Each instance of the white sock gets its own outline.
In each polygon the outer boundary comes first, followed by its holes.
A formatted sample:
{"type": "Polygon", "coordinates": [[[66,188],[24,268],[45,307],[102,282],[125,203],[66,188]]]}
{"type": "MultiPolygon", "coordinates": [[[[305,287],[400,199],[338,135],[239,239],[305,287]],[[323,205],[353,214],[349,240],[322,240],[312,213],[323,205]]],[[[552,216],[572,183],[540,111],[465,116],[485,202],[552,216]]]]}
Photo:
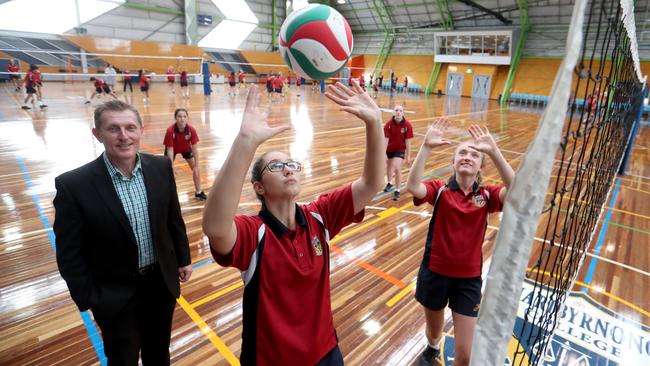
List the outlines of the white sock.
{"type": "Polygon", "coordinates": [[[441,340],[440,338],[435,344],[435,345],[430,344],[432,343],[428,343],[428,346],[436,350],[440,350],[441,340]]]}

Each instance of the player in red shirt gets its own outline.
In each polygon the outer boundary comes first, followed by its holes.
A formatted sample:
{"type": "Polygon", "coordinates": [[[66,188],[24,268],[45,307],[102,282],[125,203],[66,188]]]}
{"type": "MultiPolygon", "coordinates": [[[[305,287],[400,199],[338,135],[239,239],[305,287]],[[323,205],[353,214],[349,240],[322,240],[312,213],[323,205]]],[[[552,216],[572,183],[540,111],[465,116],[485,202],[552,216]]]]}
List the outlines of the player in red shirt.
{"type": "Polygon", "coordinates": [[[175,94],[175,92],[174,85],[176,72],[173,66],[170,65],[166,71],[169,91],[170,94],[175,94]]]}
{"type": "Polygon", "coordinates": [[[408,77],[406,76],[404,77],[403,86],[403,91],[405,94],[408,90],[408,77]]]}
{"type": "Polygon", "coordinates": [[[130,74],[130,70],[126,69],[122,69],[123,77],[123,92],[126,93],[127,85],[128,85],[131,94],[133,93],[132,78],[130,74]]]}
{"type": "Polygon", "coordinates": [[[384,124],[384,134],[386,146],[387,166],[387,184],[383,192],[388,192],[394,188],[393,200],[398,200],[400,196],[402,165],[405,160],[407,165],[410,164],[411,139],[413,138],[413,130],[412,125],[408,122],[404,116],[404,111],[401,105],[394,106],[394,116],[384,124]],[[395,177],[395,186],[390,183],[393,176],[395,177]]]}
{"type": "Polygon", "coordinates": [[[242,365],[343,365],[333,322],[330,291],[329,243],[346,225],[363,220],[365,206],[383,184],[384,165],[381,156],[383,148],[381,114],[373,100],[355,83],[351,89],[337,82],[325,95],[339,105],[343,111],[353,114],[364,122],[366,130],[366,151],[362,176],[350,184],[321,195],[310,203],[298,205],[296,199],[300,193],[300,173],[302,165],[283,152],[273,151],[260,155],[253,165],[251,181],[256,194],[262,202],[262,209],[258,216],[236,215],[247,171],[259,146],[280,133],[289,129],[289,124],[270,128],[267,122],[268,113],[259,111],[261,95],[255,86],[250,87],[239,133],[235,139],[228,156],[217,175],[204,209],[203,229],[209,240],[213,256],[220,265],[241,269],[244,282],[242,349],[240,359],[242,365]]]}
{"type": "Polygon", "coordinates": [[[84,103],[86,104],[90,104],[93,98],[102,94],[103,93],[107,94],[113,97],[113,98],[118,99],[118,98],[114,91],[111,90],[109,85],[105,83],[100,79],[95,77],[91,77],[89,80],[94,83],[95,90],[91,95],[91,97],[84,103]]]}
{"type": "Polygon", "coordinates": [[[15,59],[10,59],[7,68],[7,72],[10,72],[9,77],[11,80],[15,88],[16,92],[20,91],[21,87],[20,77],[19,70],[20,67],[18,61],[17,63],[15,59]]]}
{"type": "Polygon", "coordinates": [[[164,139],[165,153],[173,163],[177,154],[181,154],[188,164],[192,171],[193,180],[195,188],[195,198],[202,200],[208,199],[201,188],[199,158],[198,157],[199,152],[196,146],[200,140],[194,127],[189,124],[189,115],[187,109],[179,108],[174,113],[175,123],[167,128],[164,139]]]}
{"type": "Polygon", "coordinates": [[[240,88],[246,88],[245,79],[245,72],[244,74],[243,70],[239,70],[239,71],[237,74],[238,79],[240,88]]]}
{"type": "Polygon", "coordinates": [[[41,81],[41,75],[37,65],[31,64],[29,72],[25,76],[24,82],[27,95],[21,108],[27,110],[32,108],[27,105],[28,102],[34,103],[34,95],[36,95],[36,99],[38,102],[40,108],[42,109],[47,107],[47,105],[43,104],[39,90],[41,81]]]}
{"type": "Polygon", "coordinates": [[[279,72],[277,76],[276,76],[271,80],[271,84],[274,92],[274,95],[276,95],[275,99],[277,99],[280,97],[284,97],[284,79],[281,72],[279,72]]]}
{"type": "Polygon", "coordinates": [[[228,78],[229,90],[228,95],[231,96],[235,96],[237,95],[237,91],[236,86],[237,85],[236,80],[236,76],[234,71],[229,74],[228,78]]]}
{"type": "Polygon", "coordinates": [[[189,98],[188,79],[188,75],[186,67],[182,67],[181,70],[180,75],[179,73],[181,90],[182,97],[190,99],[189,98]]]}
{"type": "Polygon", "coordinates": [[[488,214],[501,211],[515,173],[503,156],[487,128],[473,125],[468,130],[474,141],[463,142],[456,147],[452,160],[453,174],[447,183],[434,179],[421,183],[426,159],[433,150],[452,143],[442,138],[449,123],[445,117],[433,123],[428,130],[408,177],[407,189],[413,196],[413,201],[416,206],[427,202],[433,206],[433,212],[425,245],[425,253],[418,273],[415,298],[424,308],[428,345],[421,356],[420,364],[432,365],[439,355],[444,321],[444,311],[448,304],[452,312],[455,340],[455,356],[454,365],[469,365],[473,336],[481,299],[482,244],[484,239],[488,214]],[[504,185],[482,185],[481,173],[486,155],[490,158],[500,175],[504,185]]]}
{"type": "Polygon", "coordinates": [[[150,86],[150,77],[145,74],[145,70],[144,69],[140,69],[138,73],[140,90],[144,95],[143,101],[146,105],[149,101],[149,95],[148,91],[150,86]]]}

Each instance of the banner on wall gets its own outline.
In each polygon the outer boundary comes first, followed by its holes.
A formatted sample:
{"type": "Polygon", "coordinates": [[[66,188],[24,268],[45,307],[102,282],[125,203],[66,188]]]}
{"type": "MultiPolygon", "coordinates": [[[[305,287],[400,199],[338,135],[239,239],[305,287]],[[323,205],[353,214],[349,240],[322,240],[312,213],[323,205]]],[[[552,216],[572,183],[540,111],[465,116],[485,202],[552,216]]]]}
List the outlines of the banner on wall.
{"type": "MultiPolygon", "coordinates": [[[[617,366],[650,365],[650,328],[631,318],[634,314],[619,314],[599,303],[583,292],[571,292],[560,315],[557,328],[540,365],[545,366],[617,366]]],[[[536,308],[539,312],[548,311],[550,304],[546,295],[534,298],[532,283],[526,282],[522,292],[514,332],[510,342],[504,366],[509,366],[518,344],[515,337],[519,335],[524,323],[524,315],[529,306],[536,308]]],[[[454,358],[454,338],[446,335],[443,345],[443,366],[452,365],[454,358]]],[[[531,355],[536,350],[523,339],[521,345],[526,355],[531,355]]],[[[538,330],[533,327],[532,332],[538,330]]],[[[529,362],[525,359],[524,364],[529,362]]]]}

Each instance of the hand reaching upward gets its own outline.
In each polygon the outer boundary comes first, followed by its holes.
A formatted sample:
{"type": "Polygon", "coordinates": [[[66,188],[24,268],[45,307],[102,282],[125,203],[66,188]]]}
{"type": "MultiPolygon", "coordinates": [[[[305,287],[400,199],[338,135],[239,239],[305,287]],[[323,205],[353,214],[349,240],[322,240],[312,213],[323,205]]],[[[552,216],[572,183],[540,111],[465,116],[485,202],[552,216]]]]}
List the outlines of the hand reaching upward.
{"type": "Polygon", "coordinates": [[[361,119],[366,123],[380,123],[381,119],[381,113],[375,101],[361,88],[356,80],[352,80],[352,89],[338,82],[334,85],[330,85],[325,95],[340,106],[341,106],[340,110],[350,113],[361,119]]]}
{"type": "Polygon", "coordinates": [[[473,125],[468,128],[470,134],[474,140],[474,144],[469,146],[472,148],[487,155],[491,156],[494,152],[498,150],[497,144],[492,136],[486,126],[473,125]]]}
{"type": "Polygon", "coordinates": [[[442,118],[435,120],[429,127],[425,136],[423,145],[430,149],[445,145],[450,145],[451,141],[443,139],[444,132],[448,127],[450,123],[446,117],[442,117],[442,118]]]}
{"type": "Polygon", "coordinates": [[[257,145],[258,145],[280,133],[285,131],[291,128],[290,125],[283,125],[276,127],[269,127],[268,122],[269,106],[267,106],[263,112],[260,112],[259,108],[261,96],[256,86],[252,86],[248,94],[242,120],[239,135],[250,139],[257,145]]]}

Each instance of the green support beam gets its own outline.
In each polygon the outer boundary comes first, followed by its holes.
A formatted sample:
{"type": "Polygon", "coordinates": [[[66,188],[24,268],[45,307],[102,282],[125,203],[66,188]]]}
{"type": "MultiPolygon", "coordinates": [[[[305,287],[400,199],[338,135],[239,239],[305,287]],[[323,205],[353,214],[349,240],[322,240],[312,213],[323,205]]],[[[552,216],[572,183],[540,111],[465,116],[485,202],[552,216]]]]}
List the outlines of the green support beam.
{"type": "Polygon", "coordinates": [[[197,45],[199,41],[198,25],[198,21],[197,16],[198,12],[197,1],[195,0],[184,0],[185,37],[186,44],[191,45],[197,45]]]}
{"type": "Polygon", "coordinates": [[[127,1],[121,5],[122,7],[141,10],[159,13],[162,13],[176,15],[184,15],[184,11],[180,9],[169,8],[157,6],[147,5],[142,4],[138,3],[129,2],[127,1]]]}
{"type": "Polygon", "coordinates": [[[515,78],[518,67],[521,60],[527,37],[531,27],[530,25],[528,13],[528,4],[527,0],[518,0],[519,13],[521,25],[521,28],[518,41],[511,60],[511,64],[501,97],[500,103],[502,107],[506,106],[510,95],[513,82],[515,78]]]}
{"type": "Polygon", "coordinates": [[[393,29],[388,8],[384,0],[373,0],[373,6],[376,12],[384,30],[384,41],[381,49],[373,69],[373,74],[378,75],[383,68],[388,57],[389,56],[395,41],[395,33],[393,29]]]}
{"type": "Polygon", "coordinates": [[[276,7],[276,0],[272,0],[272,31],[272,51],[274,51],[278,49],[278,45],[277,41],[278,35],[277,23],[276,16],[277,18],[276,7]]]}
{"type": "MultiPolygon", "coordinates": [[[[448,0],[437,0],[437,5],[441,19],[441,24],[445,32],[454,28],[453,18],[450,10],[449,9],[448,0]]],[[[441,69],[441,63],[435,62],[434,59],[434,64],[428,80],[427,82],[427,86],[425,90],[425,95],[430,95],[434,91],[441,69]]]]}

